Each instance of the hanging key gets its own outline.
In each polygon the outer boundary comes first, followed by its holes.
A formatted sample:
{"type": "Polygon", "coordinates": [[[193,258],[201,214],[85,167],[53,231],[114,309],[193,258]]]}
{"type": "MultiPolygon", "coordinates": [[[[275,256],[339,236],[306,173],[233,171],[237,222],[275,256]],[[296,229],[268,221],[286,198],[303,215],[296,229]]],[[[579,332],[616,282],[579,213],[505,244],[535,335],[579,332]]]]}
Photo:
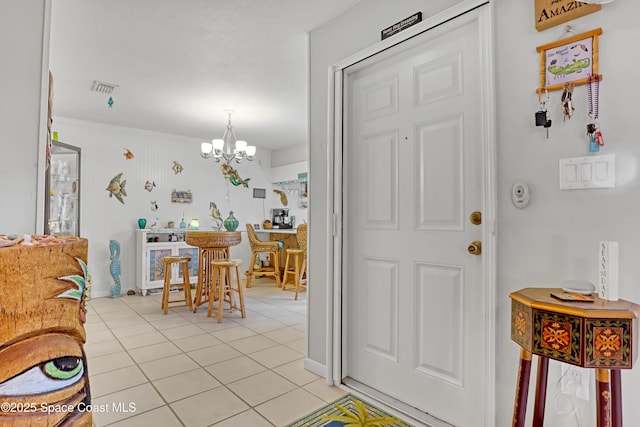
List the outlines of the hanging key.
{"type": "Polygon", "coordinates": [[[549,128],[551,127],[552,123],[553,122],[549,119],[547,119],[544,125],[544,128],[546,128],[546,138],[549,139],[549,128]]]}
{"type": "Polygon", "coordinates": [[[551,127],[552,121],[549,119],[547,110],[546,105],[548,103],[549,99],[548,91],[544,88],[538,90],[538,96],[539,110],[535,114],[535,126],[543,126],[546,130],[546,136],[548,140],[549,134],[548,128],[551,127]],[[541,95],[544,93],[544,97],[541,95]]]}

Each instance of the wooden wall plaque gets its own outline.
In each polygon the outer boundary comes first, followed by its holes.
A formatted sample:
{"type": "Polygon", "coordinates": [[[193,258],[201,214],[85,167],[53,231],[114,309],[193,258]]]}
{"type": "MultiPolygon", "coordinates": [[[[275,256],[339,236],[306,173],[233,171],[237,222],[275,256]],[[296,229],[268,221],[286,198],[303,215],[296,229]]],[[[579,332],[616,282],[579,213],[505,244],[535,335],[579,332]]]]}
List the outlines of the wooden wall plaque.
{"type": "Polygon", "coordinates": [[[542,31],[557,25],[597,11],[601,9],[601,5],[597,4],[588,4],[573,0],[535,0],[535,26],[538,31],[542,31]]]}

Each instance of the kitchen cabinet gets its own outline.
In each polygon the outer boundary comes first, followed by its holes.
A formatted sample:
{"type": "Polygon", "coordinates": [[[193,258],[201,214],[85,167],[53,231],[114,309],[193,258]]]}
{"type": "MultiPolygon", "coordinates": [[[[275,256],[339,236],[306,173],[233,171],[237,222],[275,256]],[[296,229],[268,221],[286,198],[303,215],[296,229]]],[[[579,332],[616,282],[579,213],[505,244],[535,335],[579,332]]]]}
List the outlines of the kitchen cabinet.
{"type": "MultiPolygon", "coordinates": [[[[154,230],[144,229],[136,231],[136,240],[137,246],[136,254],[137,262],[137,287],[144,297],[151,289],[163,289],[165,273],[161,258],[168,256],[188,256],[192,258],[189,264],[189,280],[192,285],[197,284],[198,270],[198,248],[188,245],[184,240],[185,230],[163,229],[154,230]]],[[[175,283],[182,283],[182,269],[176,264],[172,266],[171,276],[175,283]]]]}

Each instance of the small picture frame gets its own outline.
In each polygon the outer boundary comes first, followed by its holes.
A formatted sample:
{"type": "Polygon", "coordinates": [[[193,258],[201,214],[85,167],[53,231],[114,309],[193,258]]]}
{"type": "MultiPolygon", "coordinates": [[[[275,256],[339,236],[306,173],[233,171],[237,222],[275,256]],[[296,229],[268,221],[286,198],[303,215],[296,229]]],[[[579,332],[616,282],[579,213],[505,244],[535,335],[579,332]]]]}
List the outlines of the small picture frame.
{"type": "Polygon", "coordinates": [[[538,91],[545,90],[550,91],[562,89],[566,83],[577,85],[588,83],[590,74],[597,75],[601,81],[602,77],[598,73],[598,36],[602,34],[602,29],[598,28],[591,31],[579,34],[540,46],[536,48],[540,55],[540,85],[538,91]]]}

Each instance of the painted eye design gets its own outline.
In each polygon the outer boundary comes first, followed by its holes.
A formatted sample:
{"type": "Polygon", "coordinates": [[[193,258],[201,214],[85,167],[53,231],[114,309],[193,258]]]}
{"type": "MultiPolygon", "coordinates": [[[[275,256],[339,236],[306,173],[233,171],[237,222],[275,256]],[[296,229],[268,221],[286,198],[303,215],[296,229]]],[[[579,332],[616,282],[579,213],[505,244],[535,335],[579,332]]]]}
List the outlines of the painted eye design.
{"type": "Polygon", "coordinates": [[[75,376],[81,371],[83,367],[81,359],[77,357],[61,357],[44,363],[40,365],[43,373],[50,378],[56,380],[67,380],[75,376]]]}
{"type": "Polygon", "coordinates": [[[0,384],[0,396],[9,396],[32,395],[57,391],[69,386],[79,381],[82,377],[84,373],[84,364],[81,358],[74,356],[67,356],[50,360],[39,364],[30,368],[0,384]]]}

